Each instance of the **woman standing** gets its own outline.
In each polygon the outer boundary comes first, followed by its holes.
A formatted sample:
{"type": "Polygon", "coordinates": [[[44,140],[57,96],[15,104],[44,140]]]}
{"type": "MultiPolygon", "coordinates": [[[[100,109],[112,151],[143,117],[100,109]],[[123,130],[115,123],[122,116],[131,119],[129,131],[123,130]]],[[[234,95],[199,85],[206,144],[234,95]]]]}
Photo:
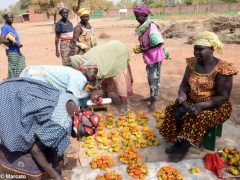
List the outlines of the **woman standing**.
{"type": "Polygon", "coordinates": [[[136,33],[138,36],[139,41],[140,45],[135,48],[134,49],[135,53],[143,53],[144,63],[145,61],[146,66],[147,76],[150,89],[150,97],[143,100],[150,103],[148,108],[149,112],[153,112],[155,109],[155,105],[156,97],[158,96],[160,85],[160,73],[162,61],[163,61],[165,57],[164,53],[163,38],[159,28],[157,24],[152,20],[151,20],[149,16],[153,14],[151,13],[146,5],[142,5],[134,8],[134,14],[136,18],[136,19],[139,23],[139,25],[136,29],[136,33]]]}
{"type": "Polygon", "coordinates": [[[21,72],[25,67],[25,58],[20,51],[20,49],[23,45],[20,42],[19,34],[18,34],[16,30],[12,25],[13,21],[13,17],[12,13],[5,13],[3,17],[5,21],[5,24],[2,26],[1,31],[1,43],[7,46],[9,48],[6,50],[6,54],[8,57],[8,78],[19,77],[19,76],[21,72]]]}
{"type": "Polygon", "coordinates": [[[205,31],[206,32],[201,32],[194,37],[194,57],[188,58],[186,62],[187,64],[184,76],[178,91],[178,96],[176,102],[166,107],[165,113],[166,115],[165,120],[159,130],[161,135],[165,138],[168,143],[173,143],[173,146],[167,148],[165,152],[169,154],[169,160],[175,162],[181,161],[187,153],[191,145],[198,146],[200,145],[205,133],[208,128],[214,127],[227,121],[231,115],[232,107],[231,103],[229,99],[231,92],[233,80],[233,75],[237,74],[236,68],[231,64],[225,61],[219,59],[213,55],[213,51],[222,51],[223,45],[217,36],[217,35],[211,32],[205,31]],[[180,109],[183,109],[183,106],[189,113],[178,116],[180,109]]]}
{"type": "Polygon", "coordinates": [[[78,10],[78,16],[79,16],[81,20],[79,24],[75,27],[73,36],[73,40],[75,44],[77,51],[76,49],[76,54],[83,54],[93,47],[96,46],[96,40],[95,38],[93,29],[89,22],[89,16],[90,12],[86,9],[84,8],[80,8],[82,9],[78,10]]]}
{"type": "Polygon", "coordinates": [[[73,24],[68,20],[69,10],[66,8],[62,8],[59,12],[59,13],[62,17],[61,20],[58,21],[55,26],[55,31],[56,35],[55,39],[56,55],[59,59],[61,52],[62,63],[63,65],[68,66],[70,65],[68,61],[67,62],[68,57],[75,54],[75,51],[70,48],[70,43],[72,43],[73,35],[73,24]],[[59,50],[59,39],[60,41],[60,53],[59,50]]]}

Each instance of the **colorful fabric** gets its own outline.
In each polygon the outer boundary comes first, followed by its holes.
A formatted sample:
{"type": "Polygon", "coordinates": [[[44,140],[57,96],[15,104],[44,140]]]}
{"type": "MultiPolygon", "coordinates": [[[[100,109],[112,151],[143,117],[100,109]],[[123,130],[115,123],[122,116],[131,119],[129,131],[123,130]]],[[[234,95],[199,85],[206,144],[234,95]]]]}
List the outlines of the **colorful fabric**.
{"type": "Polygon", "coordinates": [[[152,14],[148,8],[148,6],[144,5],[138,5],[140,6],[136,6],[133,10],[135,15],[144,15],[149,16],[147,15],[152,15],[152,14]]]}
{"type": "Polygon", "coordinates": [[[189,84],[191,89],[190,93],[190,97],[195,101],[198,102],[210,100],[214,95],[215,97],[215,87],[216,83],[215,82],[215,78],[218,73],[226,75],[236,75],[238,71],[237,70],[233,65],[233,64],[220,60],[218,60],[218,64],[215,67],[210,74],[200,74],[195,71],[195,67],[197,60],[194,58],[188,58],[187,61],[187,66],[189,67],[190,71],[189,84]]]}
{"type": "Polygon", "coordinates": [[[160,85],[160,81],[161,65],[162,63],[160,62],[156,62],[158,63],[155,63],[151,65],[147,65],[146,68],[148,81],[150,89],[150,96],[155,97],[157,97],[159,93],[160,85]]]}
{"type": "Polygon", "coordinates": [[[119,74],[121,74],[127,69],[129,60],[129,54],[127,46],[125,45],[121,42],[116,40],[112,40],[104,44],[96,46],[92,48],[84,54],[82,55],[78,55],[72,56],[70,57],[72,66],[75,68],[79,69],[80,66],[84,63],[88,61],[90,61],[97,65],[98,71],[97,75],[97,79],[101,79],[113,77],[119,74]]]}
{"type": "Polygon", "coordinates": [[[212,32],[206,31],[202,32],[201,32],[196,35],[195,34],[194,41],[194,45],[198,45],[202,46],[213,47],[215,51],[222,52],[223,48],[223,46],[222,42],[221,42],[216,34],[212,32]]]}
{"type": "Polygon", "coordinates": [[[73,32],[69,32],[67,33],[61,33],[60,36],[60,40],[72,40],[73,38],[73,32]]]}
{"type": "Polygon", "coordinates": [[[62,64],[65,66],[70,66],[71,64],[71,62],[69,62],[69,57],[75,55],[75,49],[74,49],[70,47],[71,41],[72,40],[61,40],[60,45],[60,51],[62,60],[62,64]]]}
{"type": "Polygon", "coordinates": [[[82,8],[78,10],[78,16],[80,17],[84,15],[89,15],[90,13],[90,11],[85,8],[82,8]]]}
{"type": "Polygon", "coordinates": [[[97,45],[96,37],[95,36],[94,29],[92,27],[89,29],[80,24],[77,26],[80,26],[82,30],[82,32],[76,43],[77,49],[76,55],[77,54],[82,54],[86,53],[89,49],[97,45]]]}
{"type": "MultiPolygon", "coordinates": [[[[9,33],[13,33],[16,37],[16,42],[19,43],[20,41],[19,35],[15,29],[15,28],[7,24],[4,24],[1,29],[1,34],[3,35],[7,35],[9,33]]],[[[10,52],[20,52],[20,50],[18,46],[13,44],[14,45],[10,45],[8,49],[5,51],[10,52]]]]}
{"type": "Polygon", "coordinates": [[[97,130],[100,120],[100,119],[99,115],[96,114],[91,111],[82,111],[84,112],[78,111],[74,116],[73,118],[74,122],[74,129],[76,130],[79,126],[80,125],[84,128],[89,136],[90,136],[94,135],[97,130]]]}
{"type": "MultiPolygon", "coordinates": [[[[9,173],[13,174],[14,173],[19,174],[17,175],[23,174],[27,176],[34,177],[38,177],[42,176],[44,172],[35,161],[29,152],[28,153],[18,152],[11,152],[6,148],[2,145],[0,144],[0,172],[3,173],[9,173]],[[2,167],[3,170],[1,170],[2,167]]],[[[58,165],[56,161],[55,163],[53,156],[51,156],[52,154],[50,149],[47,148],[43,150],[44,155],[47,157],[47,161],[53,165],[53,167],[59,166],[58,165]]]]}
{"type": "Polygon", "coordinates": [[[132,82],[131,77],[132,77],[131,72],[128,67],[124,72],[119,74],[115,76],[110,78],[106,78],[102,84],[101,86],[104,93],[105,92],[109,92],[107,93],[113,92],[115,93],[123,99],[128,97],[129,96],[133,96],[132,82]]]}
{"type": "Polygon", "coordinates": [[[27,152],[32,146],[38,140],[46,146],[56,150],[57,154],[61,156],[69,145],[72,127],[72,122],[71,117],[67,116],[66,102],[70,100],[76,101],[73,95],[68,94],[67,97],[61,96],[59,90],[48,84],[41,81],[25,78],[17,78],[5,81],[0,84],[0,105],[2,109],[0,112],[0,126],[2,130],[0,132],[0,141],[9,151],[14,152],[14,151],[27,152]],[[55,114],[59,115],[57,117],[52,115],[55,114]]]}
{"type": "Polygon", "coordinates": [[[40,80],[54,86],[56,88],[62,92],[71,92],[76,98],[81,99],[88,97],[89,93],[84,90],[84,88],[87,82],[86,78],[81,72],[70,67],[63,66],[47,65],[38,65],[36,66],[30,66],[24,69],[20,76],[20,77],[24,77],[31,78],[36,80],[40,80]]]}
{"type": "MultiPolygon", "coordinates": [[[[197,117],[191,117],[190,114],[186,114],[183,118],[183,122],[181,125],[181,129],[179,133],[177,133],[177,121],[175,115],[176,109],[176,105],[172,104],[166,107],[165,112],[165,119],[160,129],[159,130],[160,133],[165,139],[168,143],[176,143],[178,138],[179,139],[185,139],[189,140],[191,144],[195,146],[199,146],[207,130],[208,129],[216,126],[223,123],[229,119],[231,114],[232,108],[231,103],[228,101],[222,105],[216,108],[202,110],[197,117]]],[[[188,100],[188,105],[190,106],[193,102],[192,100],[188,100]]]]}
{"type": "Polygon", "coordinates": [[[22,71],[26,66],[25,62],[25,58],[21,53],[17,52],[7,52],[8,62],[8,78],[19,77],[19,76],[22,71]]]}
{"type": "Polygon", "coordinates": [[[151,24],[155,22],[150,18],[149,18],[142,24],[141,24],[136,28],[135,33],[138,35],[142,35],[145,31],[149,29],[151,24]]]}
{"type": "MultiPolygon", "coordinates": [[[[232,108],[230,101],[228,101],[223,104],[215,108],[203,110],[199,113],[197,117],[193,117],[189,114],[186,114],[182,119],[183,123],[182,123],[180,132],[178,134],[177,122],[175,112],[176,114],[176,105],[174,104],[167,106],[165,113],[166,115],[165,120],[159,131],[162,136],[170,143],[175,143],[177,140],[177,138],[182,139],[186,139],[190,141],[193,145],[198,146],[201,142],[207,129],[218,125],[223,123],[228,120],[231,114],[232,108]]],[[[232,75],[237,74],[237,70],[233,66],[233,65],[223,61],[219,60],[216,66],[210,74],[200,74],[195,71],[196,58],[188,58],[187,61],[187,65],[190,70],[190,76],[188,81],[190,86],[191,91],[189,95],[191,99],[187,99],[187,105],[189,106],[194,103],[206,101],[211,100],[214,95],[215,97],[215,79],[217,74],[220,73],[226,75],[232,75]]]]}
{"type": "Polygon", "coordinates": [[[143,56],[145,64],[149,65],[150,64],[154,64],[154,63],[163,61],[165,57],[164,48],[164,44],[163,46],[164,41],[161,33],[159,27],[153,22],[149,24],[148,29],[145,29],[145,30],[139,37],[140,46],[143,51],[143,56]],[[161,44],[163,45],[158,45],[161,44]],[[155,46],[157,47],[154,47],[155,46]]]}

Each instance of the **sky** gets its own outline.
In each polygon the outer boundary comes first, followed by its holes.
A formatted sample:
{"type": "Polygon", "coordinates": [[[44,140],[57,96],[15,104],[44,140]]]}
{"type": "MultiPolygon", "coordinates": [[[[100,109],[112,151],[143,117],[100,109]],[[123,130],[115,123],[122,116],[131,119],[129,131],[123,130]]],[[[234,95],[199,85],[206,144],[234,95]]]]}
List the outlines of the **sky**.
{"type": "Polygon", "coordinates": [[[0,0],[0,9],[3,9],[8,8],[9,5],[13,5],[20,0],[0,0]]]}

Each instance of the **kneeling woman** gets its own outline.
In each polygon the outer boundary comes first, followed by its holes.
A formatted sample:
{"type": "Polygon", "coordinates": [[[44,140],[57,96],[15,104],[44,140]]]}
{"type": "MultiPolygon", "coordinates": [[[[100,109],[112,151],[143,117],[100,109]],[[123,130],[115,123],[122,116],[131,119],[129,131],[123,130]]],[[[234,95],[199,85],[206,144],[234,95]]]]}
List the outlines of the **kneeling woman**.
{"type": "Polygon", "coordinates": [[[199,146],[207,129],[223,123],[228,120],[231,114],[232,107],[229,99],[232,87],[233,77],[237,72],[233,65],[225,61],[220,60],[213,55],[214,50],[221,51],[223,46],[217,35],[211,32],[205,31],[196,35],[194,41],[194,55],[195,57],[187,59],[187,65],[183,79],[179,89],[178,96],[175,104],[168,106],[165,111],[166,117],[164,122],[160,129],[160,133],[169,143],[173,143],[174,145],[166,149],[166,153],[170,154],[169,156],[169,160],[175,162],[181,161],[187,153],[191,145],[199,146]],[[180,106],[185,106],[191,112],[186,114],[179,119],[177,115],[179,111],[178,110],[180,106]]]}
{"type": "Polygon", "coordinates": [[[86,77],[90,83],[94,83],[99,82],[98,85],[101,84],[103,92],[106,93],[110,92],[114,92],[118,94],[120,99],[121,105],[120,111],[123,113],[127,111],[127,97],[133,95],[132,86],[132,81],[133,83],[131,71],[129,64],[129,54],[127,46],[120,42],[121,41],[113,40],[101,45],[97,45],[99,46],[94,47],[88,51],[83,55],[79,55],[71,56],[70,58],[73,68],[80,70],[86,77]]]}
{"type": "Polygon", "coordinates": [[[17,78],[0,83],[0,105],[2,109],[0,113],[0,125],[1,129],[0,134],[0,164],[4,170],[1,171],[11,170],[11,173],[23,174],[35,177],[40,177],[45,170],[53,179],[63,179],[54,168],[58,165],[59,157],[63,156],[70,142],[71,134],[79,137],[93,135],[99,123],[99,117],[97,116],[93,119],[84,118],[84,122],[80,123],[76,128],[74,121],[74,129],[73,126],[72,117],[77,108],[77,101],[73,95],[66,93],[62,93],[54,87],[43,82],[25,78],[17,78]]]}

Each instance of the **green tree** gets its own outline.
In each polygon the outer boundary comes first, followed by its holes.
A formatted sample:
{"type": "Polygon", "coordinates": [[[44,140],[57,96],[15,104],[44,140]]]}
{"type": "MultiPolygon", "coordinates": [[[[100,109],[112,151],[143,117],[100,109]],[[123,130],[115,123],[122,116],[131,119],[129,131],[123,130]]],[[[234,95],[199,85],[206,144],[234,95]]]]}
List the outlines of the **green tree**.
{"type": "Polygon", "coordinates": [[[225,2],[232,3],[236,2],[240,2],[240,0],[222,0],[225,2]]]}
{"type": "Polygon", "coordinates": [[[3,23],[3,15],[4,11],[0,9],[0,23],[3,23]]]}
{"type": "Polygon", "coordinates": [[[20,9],[25,10],[27,10],[29,5],[31,4],[31,0],[21,0],[19,1],[20,5],[20,9]]]}
{"type": "Polygon", "coordinates": [[[117,5],[117,7],[124,9],[125,8],[132,8],[133,6],[133,2],[130,0],[121,0],[117,5]]]}
{"type": "Polygon", "coordinates": [[[14,5],[10,5],[8,8],[9,11],[14,15],[18,15],[22,13],[20,6],[20,2],[18,2],[14,5]]]}
{"type": "Polygon", "coordinates": [[[193,3],[193,1],[191,0],[185,0],[184,3],[184,4],[188,5],[192,5],[193,3]]]}
{"type": "Polygon", "coordinates": [[[36,5],[36,11],[41,12],[45,12],[49,19],[50,15],[53,15],[54,17],[54,24],[56,21],[56,16],[59,10],[59,7],[60,3],[63,3],[67,5],[67,7],[69,7],[75,11],[78,9],[82,1],[82,0],[50,0],[31,0],[32,4],[36,5]]]}
{"type": "Polygon", "coordinates": [[[94,12],[94,11],[99,10],[103,10],[107,11],[109,9],[114,6],[113,3],[106,0],[84,0],[81,5],[81,7],[84,7],[89,9],[94,12]]]}

